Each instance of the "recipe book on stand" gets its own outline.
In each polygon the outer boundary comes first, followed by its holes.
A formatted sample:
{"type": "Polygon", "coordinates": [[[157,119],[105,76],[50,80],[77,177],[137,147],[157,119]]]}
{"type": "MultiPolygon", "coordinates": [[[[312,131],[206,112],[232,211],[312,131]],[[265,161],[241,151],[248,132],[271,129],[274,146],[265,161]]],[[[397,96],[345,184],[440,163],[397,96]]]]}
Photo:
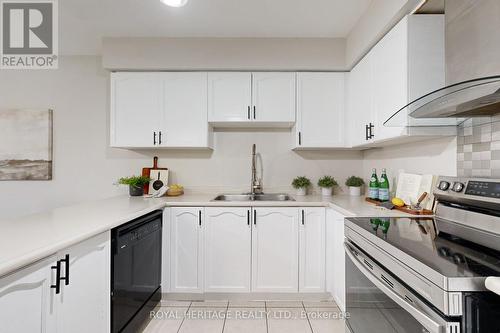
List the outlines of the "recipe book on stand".
{"type": "Polygon", "coordinates": [[[416,204],[422,193],[427,192],[428,194],[421,204],[424,209],[433,210],[434,199],[433,190],[436,185],[438,177],[434,175],[422,175],[406,173],[399,173],[396,190],[396,197],[400,198],[408,205],[416,204]]]}

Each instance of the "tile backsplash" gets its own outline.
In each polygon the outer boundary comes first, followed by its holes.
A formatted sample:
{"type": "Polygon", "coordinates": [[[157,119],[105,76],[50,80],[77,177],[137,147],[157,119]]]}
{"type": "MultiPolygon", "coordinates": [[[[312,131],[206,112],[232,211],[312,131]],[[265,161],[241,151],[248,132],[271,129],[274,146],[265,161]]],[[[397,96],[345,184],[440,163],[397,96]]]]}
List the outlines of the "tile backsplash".
{"type": "Polygon", "coordinates": [[[458,129],[457,150],[457,172],[458,176],[492,178],[500,178],[500,121],[494,118],[493,122],[482,124],[478,121],[468,120],[458,129]]]}

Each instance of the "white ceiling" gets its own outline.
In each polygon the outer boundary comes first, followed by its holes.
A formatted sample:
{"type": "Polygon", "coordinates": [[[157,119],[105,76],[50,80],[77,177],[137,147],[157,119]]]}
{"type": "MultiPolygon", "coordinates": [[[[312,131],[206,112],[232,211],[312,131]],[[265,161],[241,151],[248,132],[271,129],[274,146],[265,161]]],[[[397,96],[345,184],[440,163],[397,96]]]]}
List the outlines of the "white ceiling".
{"type": "Polygon", "coordinates": [[[95,54],[100,52],[101,37],[147,37],[151,36],[158,37],[346,37],[361,15],[367,8],[371,0],[190,0],[186,6],[181,8],[171,8],[164,5],[158,0],[61,0],[59,4],[59,18],[60,52],[66,54],[95,54]]]}

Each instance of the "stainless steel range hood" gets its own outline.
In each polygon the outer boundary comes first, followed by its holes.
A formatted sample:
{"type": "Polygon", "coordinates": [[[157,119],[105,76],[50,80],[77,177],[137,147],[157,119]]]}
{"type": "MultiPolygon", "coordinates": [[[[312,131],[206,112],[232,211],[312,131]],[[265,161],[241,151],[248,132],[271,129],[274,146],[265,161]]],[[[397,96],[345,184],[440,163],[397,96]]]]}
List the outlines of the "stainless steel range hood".
{"type": "Polygon", "coordinates": [[[422,127],[470,125],[476,125],[496,121],[500,121],[500,76],[494,76],[466,81],[448,86],[428,94],[410,103],[398,111],[387,120],[383,124],[390,127],[397,126],[422,127]]]}

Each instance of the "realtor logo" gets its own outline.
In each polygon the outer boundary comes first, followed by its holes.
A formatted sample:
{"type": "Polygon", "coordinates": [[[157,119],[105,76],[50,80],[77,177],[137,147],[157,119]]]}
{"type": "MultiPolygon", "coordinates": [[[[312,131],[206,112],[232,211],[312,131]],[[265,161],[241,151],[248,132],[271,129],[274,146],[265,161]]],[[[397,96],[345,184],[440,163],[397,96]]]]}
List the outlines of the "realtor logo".
{"type": "Polygon", "coordinates": [[[0,29],[1,46],[0,55],[0,68],[5,69],[54,69],[58,67],[57,8],[57,0],[33,0],[29,1],[17,0],[0,0],[0,16],[1,20],[0,29]]]}

